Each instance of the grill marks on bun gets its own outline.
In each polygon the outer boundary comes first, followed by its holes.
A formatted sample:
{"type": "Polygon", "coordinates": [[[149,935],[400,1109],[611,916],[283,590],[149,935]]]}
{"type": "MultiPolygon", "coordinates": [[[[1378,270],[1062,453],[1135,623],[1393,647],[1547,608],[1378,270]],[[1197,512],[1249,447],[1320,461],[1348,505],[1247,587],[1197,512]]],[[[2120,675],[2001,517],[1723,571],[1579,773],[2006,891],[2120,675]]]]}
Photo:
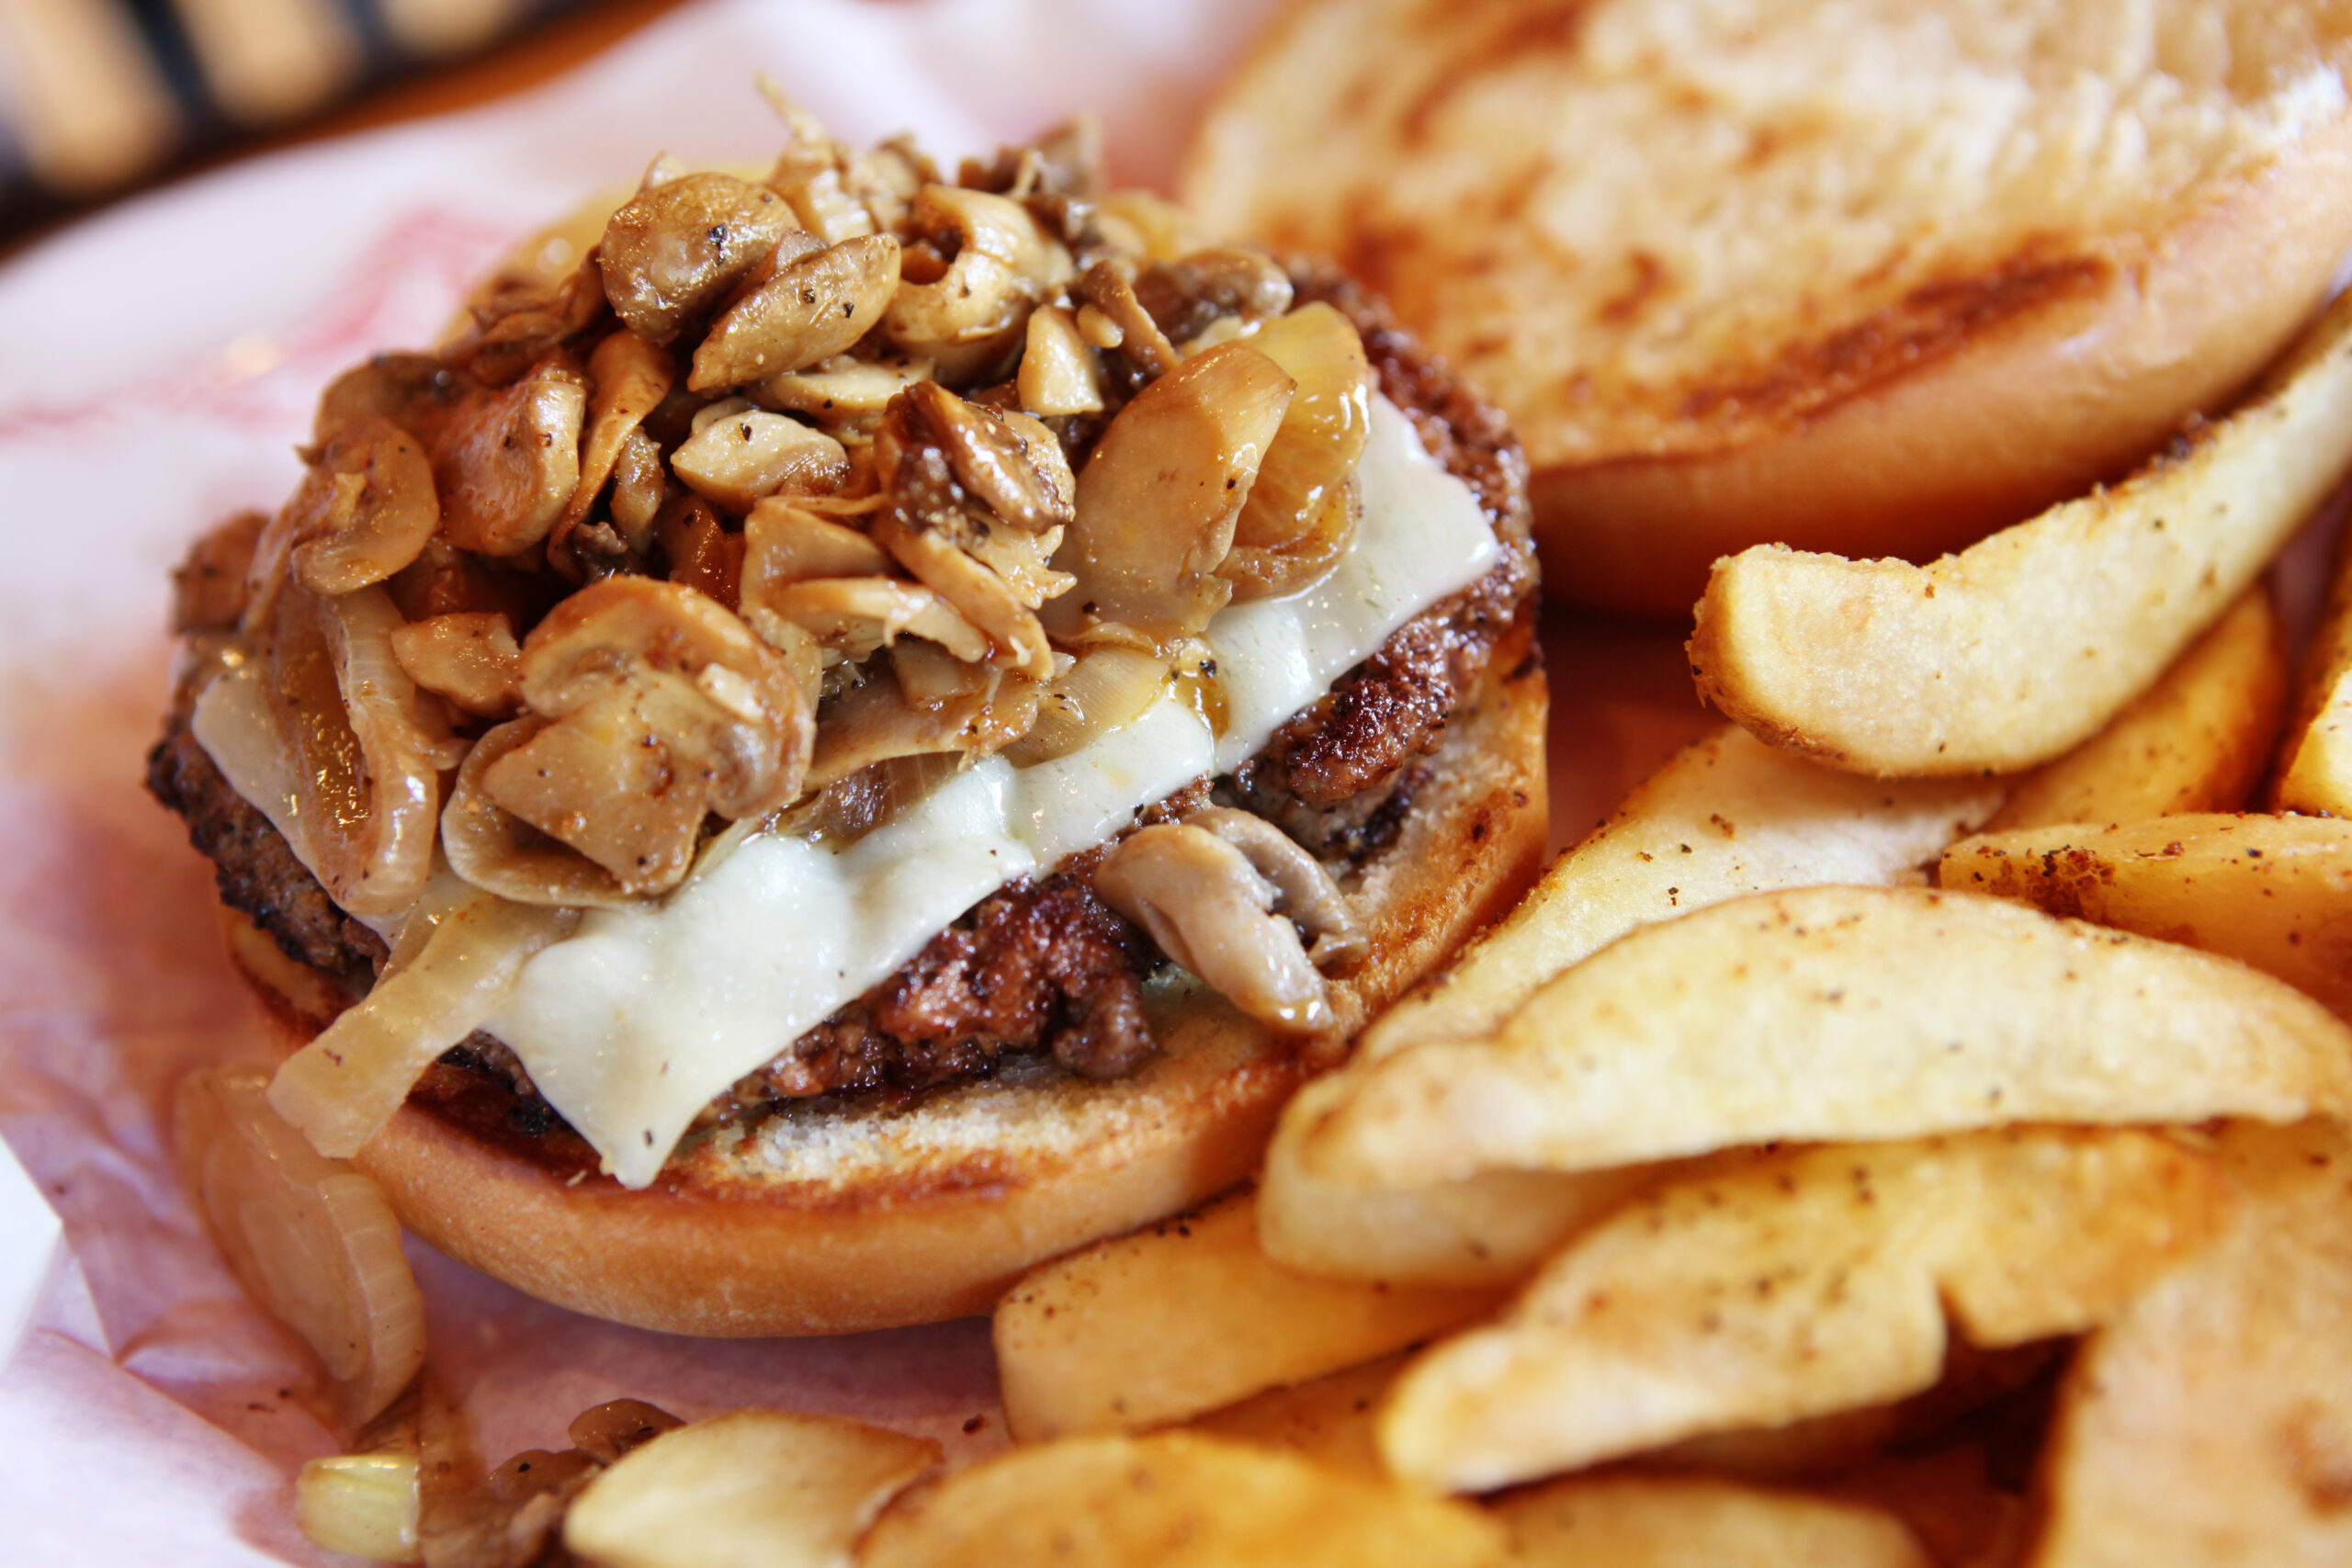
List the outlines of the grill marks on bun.
{"type": "Polygon", "coordinates": [[[1338,255],[1510,412],[1528,448],[1552,591],[1585,602],[1680,615],[1716,555],[1763,541],[1860,556],[1931,557],[2127,468],[2193,414],[2221,408],[2317,306],[2352,240],[2352,20],[2317,3],[2079,7],[2050,0],[1871,0],[1826,27],[1809,6],[1724,9],[1690,0],[1427,6],[1416,0],[1300,0],[1269,35],[1204,120],[1185,171],[1185,197],[1216,228],[1338,255]]]}

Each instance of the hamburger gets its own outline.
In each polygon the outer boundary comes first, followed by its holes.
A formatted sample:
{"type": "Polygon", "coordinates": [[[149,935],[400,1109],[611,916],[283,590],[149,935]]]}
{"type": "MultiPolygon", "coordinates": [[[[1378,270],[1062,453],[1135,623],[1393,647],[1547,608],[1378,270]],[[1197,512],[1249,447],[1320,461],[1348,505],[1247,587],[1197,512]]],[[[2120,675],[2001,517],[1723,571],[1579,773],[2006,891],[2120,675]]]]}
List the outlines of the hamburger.
{"type": "Polygon", "coordinates": [[[1205,242],[1175,209],[1105,186],[1084,127],[945,173],[905,141],[858,153],[791,110],[785,152],[755,175],[655,164],[637,190],[524,247],[438,346],[355,366],[323,392],[295,495],[199,540],[176,579],[183,665],[148,782],[216,866],[232,953],[287,1035],[270,1101],[323,1153],[356,1158],[412,1230],[448,1254],[556,1303],[642,1326],[700,1334],[829,1333],[969,1314],[1034,1261],[1187,1206],[1248,1175],[1281,1103],[1362,1021],[1510,901],[1531,874],[1544,837],[1543,714],[1523,462],[1503,422],[1340,274],[1205,242]]]}

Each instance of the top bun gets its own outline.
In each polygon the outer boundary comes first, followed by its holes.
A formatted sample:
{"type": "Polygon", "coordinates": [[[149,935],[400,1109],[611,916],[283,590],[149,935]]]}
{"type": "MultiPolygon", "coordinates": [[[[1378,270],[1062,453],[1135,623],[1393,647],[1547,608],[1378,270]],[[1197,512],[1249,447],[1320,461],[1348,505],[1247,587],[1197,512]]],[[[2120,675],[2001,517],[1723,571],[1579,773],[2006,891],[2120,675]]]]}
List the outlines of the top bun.
{"type": "Polygon", "coordinates": [[[1183,178],[1186,201],[1213,227],[1340,258],[1511,415],[1530,456],[1547,587],[1569,600],[1648,614],[1687,614],[1716,557],[1761,542],[1851,555],[1932,558],[2126,469],[2191,417],[2223,406],[2326,298],[2352,238],[2352,9],[2307,0],[2077,6],[2060,0],[1860,0],[1828,14],[1807,5],[1721,7],[1687,0],[1527,6],[1512,0],[1298,0],[1223,94],[1200,130],[1183,178]]]}

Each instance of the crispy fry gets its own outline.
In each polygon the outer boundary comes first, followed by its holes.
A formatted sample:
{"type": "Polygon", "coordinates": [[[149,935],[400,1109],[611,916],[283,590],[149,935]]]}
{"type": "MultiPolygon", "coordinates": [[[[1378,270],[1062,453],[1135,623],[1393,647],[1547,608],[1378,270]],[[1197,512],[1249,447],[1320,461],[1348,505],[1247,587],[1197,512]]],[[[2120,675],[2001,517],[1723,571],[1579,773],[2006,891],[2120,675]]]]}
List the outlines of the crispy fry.
{"type": "Polygon", "coordinates": [[[1016,1440],[1035,1441],[1075,1433],[1136,1429],[1196,1415],[1278,1385],[1307,1381],[1392,1351],[1485,1314],[1498,1303],[1498,1292],[1335,1280],[1301,1275],[1268,1259],[1258,1246],[1254,1195],[1245,1192],[1125,1236],[1112,1238],[1031,1272],[998,1305],[993,1328],[1008,1426],[1016,1440]]]}
{"type": "Polygon", "coordinates": [[[2275,1122],[2352,1107],[2352,1031],[2288,985],[2208,954],[1965,894],[1914,888],[1813,888],[1751,897],[1637,932],[1544,987],[1488,1042],[1432,1043],[1378,1065],[1347,1101],[1303,1134],[1303,1164],[1328,1181],[1413,1189],[1498,1169],[1592,1171],[1780,1140],[1900,1138],[2023,1122],[2150,1123],[2239,1114],[2275,1122]]]}
{"type": "Polygon", "coordinates": [[[2211,1235],[2226,1214],[2227,1188],[2212,1160],[2169,1139],[2134,1130],[2010,1130],[1915,1144],[1827,1147],[1762,1158],[1738,1173],[1678,1182],[1642,1199],[1550,1262],[1498,1325],[1453,1337],[1414,1361],[1392,1390],[1378,1425],[1382,1455],[1396,1474],[1451,1490],[1483,1490],[1634,1452],[1702,1433],[1783,1422],[1895,1398],[1932,1384],[1943,1361],[1947,1313],[1970,1343],[1991,1348],[2086,1329],[2110,1317],[2150,1280],[2211,1235]]]}
{"type": "Polygon", "coordinates": [[[2034,766],[2100,730],[2237,597],[2326,495],[2352,457],[2352,297],[2339,300],[2239,411],[2112,490],[2097,491],[1924,568],[1758,547],[1716,563],[1689,649],[1702,695],[1762,738],[1851,771],[1882,775],[1956,775],[2034,766]]]}
{"type": "Polygon", "coordinates": [[[1374,1440],[1374,1415],[1380,1399],[1407,1362],[1409,1352],[1401,1351],[1307,1382],[1270,1390],[1227,1407],[1194,1417],[1184,1423],[1185,1428],[1213,1438],[1288,1450],[1325,1467],[1376,1480],[1388,1479],[1374,1440]]]}
{"type": "Polygon", "coordinates": [[[2261,777],[2282,716],[2287,673],[2284,635],[2267,585],[2257,584],[2100,732],[2064,755],[2015,783],[2007,799],[1984,829],[1991,831],[2066,822],[2123,822],[2157,816],[2237,809],[2245,804],[2261,777]]]}
{"type": "Polygon", "coordinates": [[[1700,1568],[1725,1564],[1804,1564],[1810,1568],[1928,1568],[1931,1560],[1895,1517],[1866,1506],[1701,1477],[1625,1474],[1566,1480],[1512,1495],[1494,1508],[1510,1529],[1514,1561],[1532,1565],[1559,1564],[1563,1568],[1700,1568]]]}
{"type": "Polygon", "coordinates": [[[2292,713],[2279,747],[2273,805],[2278,810],[2352,816],[2352,532],[2339,534],[2336,557],[2324,606],[2304,651],[2292,713]]]}
{"type": "Polygon", "coordinates": [[[1272,1257],[1306,1272],[1472,1286],[1521,1278],[1548,1247],[1631,1190],[1633,1179],[1570,1182],[1534,1173],[1497,1173],[1415,1191],[1338,1188],[1317,1180],[1295,1157],[1300,1137],[1341,1101],[1373,1063],[1429,1040],[1474,1038],[1489,1032],[1547,979],[1634,928],[1744,894],[1815,882],[1889,883],[1905,875],[1999,806],[2004,786],[1985,780],[1891,784],[1853,778],[1770,748],[1729,727],[1685,749],[1634,791],[1605,826],[1556,862],[1524,901],[1430,986],[1389,1012],[1364,1034],[1351,1065],[1309,1085],[1292,1101],[1269,1154],[1259,1205],[1261,1237],[1272,1257]]]}
{"type": "Polygon", "coordinates": [[[2024,900],[2046,910],[2188,944],[2239,961],[2292,984],[2342,1015],[2352,1012],[2352,822],[2318,818],[2204,815],[2165,818],[2100,829],[2075,825],[1984,835],[1953,846],[1939,869],[1942,886],[2024,900]]]}
{"type": "Polygon", "coordinates": [[[1295,1456],[1180,1432],[1143,1438],[1082,1437],[1015,1450],[904,1498],[880,1519],[860,1552],[862,1568],[943,1568],[1056,1562],[1101,1563],[1149,1562],[1168,1568],[1391,1568],[1499,1567],[1505,1555],[1500,1528],[1471,1507],[1317,1467],[1295,1456]]]}
{"type": "Polygon", "coordinates": [[[2026,1561],[2038,1568],[2131,1564],[2137,1568],[2235,1562],[2275,1565],[2342,1563],[2352,1551],[2352,1340],[2345,1334],[2345,1304],[2352,1300],[2352,1152],[2339,1129],[2318,1123],[2288,1131],[2233,1128],[2222,1148],[2247,1193],[2216,1244],[2151,1289],[2087,1345],[2069,1375],[2048,1451],[2047,1527],[2026,1561]]]}

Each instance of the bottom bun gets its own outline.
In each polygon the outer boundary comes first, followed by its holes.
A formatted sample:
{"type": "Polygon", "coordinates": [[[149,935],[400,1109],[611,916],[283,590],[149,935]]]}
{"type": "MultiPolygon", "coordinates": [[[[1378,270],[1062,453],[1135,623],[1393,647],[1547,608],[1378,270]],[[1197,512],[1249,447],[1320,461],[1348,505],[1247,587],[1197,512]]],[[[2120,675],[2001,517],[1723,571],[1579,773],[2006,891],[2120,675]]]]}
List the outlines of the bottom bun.
{"type": "MultiPolygon", "coordinates": [[[[1039,1261],[1186,1208],[1244,1179],[1255,1168],[1281,1105],[1321,1063],[1273,1037],[1196,985],[1155,987],[1148,1001],[1161,1051],[1136,1076],[1105,1083],[1078,1079],[1044,1058],[1012,1058],[990,1077],[899,1100],[804,1103],[689,1136],[651,1188],[632,1191],[521,1136],[413,1100],[358,1156],[412,1231],[443,1252],[537,1297],[582,1313],[643,1327],[703,1336],[817,1335],[931,1322],[987,1311],[1009,1283],[1039,1261]]],[[[1486,683],[1456,713],[1400,833],[1351,886],[1373,955],[1333,987],[1335,1010],[1350,1033],[1515,900],[1536,873],[1545,836],[1544,680],[1525,625],[1498,647],[1486,683]]],[[[348,1001],[342,993],[233,917],[232,952],[300,1045],[348,1001]]]]}

